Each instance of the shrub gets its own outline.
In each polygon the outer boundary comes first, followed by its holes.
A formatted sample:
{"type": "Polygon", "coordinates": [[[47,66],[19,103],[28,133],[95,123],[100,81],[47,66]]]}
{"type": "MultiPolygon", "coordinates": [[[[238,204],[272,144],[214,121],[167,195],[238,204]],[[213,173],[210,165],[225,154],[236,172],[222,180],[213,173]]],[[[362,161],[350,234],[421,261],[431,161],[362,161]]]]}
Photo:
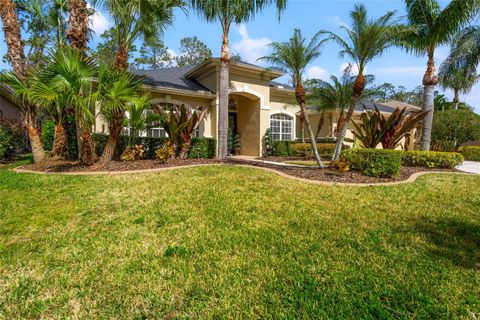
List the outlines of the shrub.
{"type": "Polygon", "coordinates": [[[42,137],[43,145],[44,149],[49,151],[53,150],[55,125],[53,119],[49,119],[44,122],[44,123],[42,127],[42,137]]]}
{"type": "Polygon", "coordinates": [[[133,147],[128,146],[124,151],[121,157],[121,160],[126,161],[135,161],[139,160],[144,157],[144,152],[145,152],[142,145],[136,145],[133,147]]]}
{"type": "Polygon", "coordinates": [[[193,138],[190,146],[189,155],[188,153],[189,158],[215,158],[216,143],[215,139],[203,137],[196,137],[198,138],[193,138]]]}
{"type": "Polygon", "coordinates": [[[450,152],[419,151],[408,151],[403,153],[403,158],[402,163],[406,166],[418,166],[432,168],[452,168],[462,163],[463,161],[463,157],[460,153],[450,152]]]}
{"type": "MultiPolygon", "coordinates": [[[[311,157],[313,154],[312,145],[309,143],[298,143],[290,145],[290,155],[293,156],[311,157]]],[[[327,143],[317,143],[317,147],[318,151],[321,156],[329,156],[333,154],[335,148],[335,144],[327,143]]],[[[348,145],[343,147],[348,148],[348,145]]]]}
{"type": "Polygon", "coordinates": [[[335,160],[330,162],[329,167],[332,169],[342,172],[346,172],[350,170],[350,164],[348,160],[344,158],[340,158],[342,159],[335,160]]]}
{"type": "Polygon", "coordinates": [[[342,158],[347,160],[350,164],[351,169],[359,171],[368,176],[379,177],[399,177],[402,160],[402,151],[398,150],[374,149],[356,149],[347,151],[342,154],[342,158]]]}
{"type": "Polygon", "coordinates": [[[155,158],[161,163],[165,163],[171,158],[175,155],[175,152],[170,140],[167,140],[162,147],[156,150],[155,153],[155,158]]]}
{"type": "Polygon", "coordinates": [[[272,150],[272,154],[275,156],[290,156],[291,154],[290,149],[290,145],[297,143],[294,141],[274,141],[272,144],[273,149],[272,150]]]}
{"type": "Polygon", "coordinates": [[[450,151],[455,150],[462,144],[469,141],[480,140],[480,115],[477,114],[469,110],[445,110],[447,111],[436,112],[434,115],[434,119],[432,127],[432,147],[442,151],[450,151]]]}
{"type": "Polygon", "coordinates": [[[464,147],[460,147],[458,151],[462,154],[465,159],[465,160],[474,161],[480,161],[480,146],[466,146],[464,147]]]}
{"type": "Polygon", "coordinates": [[[4,121],[0,121],[0,160],[10,160],[17,151],[24,150],[26,149],[26,146],[24,136],[24,132],[20,123],[3,120],[4,121]]]}

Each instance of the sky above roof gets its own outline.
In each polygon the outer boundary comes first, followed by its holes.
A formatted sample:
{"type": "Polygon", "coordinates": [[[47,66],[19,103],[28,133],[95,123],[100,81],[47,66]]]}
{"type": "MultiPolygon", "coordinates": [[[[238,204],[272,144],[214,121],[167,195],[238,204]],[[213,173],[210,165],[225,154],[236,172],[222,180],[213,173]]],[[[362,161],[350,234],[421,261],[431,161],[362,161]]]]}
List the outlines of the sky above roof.
{"type": "MultiPolygon", "coordinates": [[[[317,32],[323,29],[342,34],[338,26],[350,24],[349,12],[358,1],[342,0],[290,0],[286,11],[282,14],[279,22],[276,10],[272,7],[257,15],[248,23],[232,27],[230,35],[231,48],[233,53],[239,53],[246,62],[267,66],[256,59],[270,53],[268,44],[273,41],[286,41],[291,35],[294,28],[299,28],[309,40],[317,32]]],[[[426,68],[426,58],[412,56],[397,48],[393,48],[367,66],[366,73],[375,75],[375,83],[389,82],[395,85],[401,85],[411,90],[422,83],[422,78],[426,68]]],[[[196,36],[210,47],[214,56],[219,56],[221,41],[221,29],[218,23],[207,23],[200,18],[192,11],[187,15],[178,10],[173,26],[166,30],[163,40],[174,54],[178,50],[180,39],[190,36],[196,36]]],[[[349,61],[338,56],[339,47],[333,43],[327,43],[322,49],[322,55],[307,68],[305,77],[328,79],[330,74],[339,75],[349,61]]],[[[366,0],[361,2],[366,6],[370,17],[377,17],[391,10],[396,10],[399,16],[405,16],[404,2],[400,0],[366,0]]],[[[93,18],[91,28],[96,32],[90,46],[95,47],[99,40],[99,35],[113,25],[106,12],[98,11],[93,18]]],[[[480,84],[477,84],[471,92],[462,98],[480,113],[480,84]]],[[[438,67],[449,53],[449,47],[439,47],[436,53],[435,59],[438,67]]],[[[2,31],[0,37],[0,57],[6,53],[6,47],[2,31]]],[[[0,69],[6,69],[10,67],[0,61],[0,69]]],[[[442,6],[448,5],[449,0],[440,1],[442,6]]],[[[288,77],[281,77],[280,81],[287,82],[288,77]]],[[[451,92],[447,90],[446,95],[451,98],[451,92]]]]}

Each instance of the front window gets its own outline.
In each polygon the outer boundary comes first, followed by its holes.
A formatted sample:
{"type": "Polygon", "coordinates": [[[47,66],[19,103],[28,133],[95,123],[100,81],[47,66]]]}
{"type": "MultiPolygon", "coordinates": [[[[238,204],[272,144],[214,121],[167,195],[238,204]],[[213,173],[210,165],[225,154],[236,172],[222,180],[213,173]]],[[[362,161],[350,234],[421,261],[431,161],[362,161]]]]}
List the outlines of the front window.
{"type": "Polygon", "coordinates": [[[270,116],[270,124],[271,136],[273,141],[284,140],[293,140],[293,117],[289,116],[285,114],[275,114],[270,116]]]}

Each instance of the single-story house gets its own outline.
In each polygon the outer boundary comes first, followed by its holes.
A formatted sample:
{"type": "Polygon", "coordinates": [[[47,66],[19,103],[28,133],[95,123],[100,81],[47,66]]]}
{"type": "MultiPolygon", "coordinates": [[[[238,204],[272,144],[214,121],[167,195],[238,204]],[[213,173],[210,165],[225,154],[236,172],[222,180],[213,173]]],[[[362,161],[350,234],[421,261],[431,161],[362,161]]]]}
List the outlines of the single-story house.
{"type": "MultiPolygon", "coordinates": [[[[308,137],[302,128],[299,105],[295,105],[294,92],[293,88],[274,81],[283,75],[281,72],[267,69],[251,64],[241,62],[231,63],[230,72],[229,115],[229,125],[233,132],[240,135],[241,141],[240,154],[247,156],[262,156],[263,140],[267,129],[271,130],[272,140],[302,140],[302,133],[308,137]]],[[[154,70],[139,70],[134,73],[145,78],[145,83],[143,90],[150,93],[153,105],[167,106],[173,104],[184,104],[196,108],[208,108],[209,110],[206,117],[201,124],[198,132],[200,136],[217,139],[218,125],[218,91],[220,63],[219,58],[211,58],[200,64],[182,67],[177,67],[154,70]]],[[[318,136],[323,138],[328,137],[333,138],[339,114],[335,111],[331,111],[324,114],[324,122],[318,136]]],[[[390,113],[397,107],[417,108],[398,102],[389,102],[376,105],[383,112],[390,113]]],[[[143,134],[150,137],[166,137],[166,132],[160,127],[147,129],[143,134]]],[[[108,133],[108,125],[98,116],[94,126],[94,132],[101,133],[108,133]]],[[[308,114],[315,131],[322,114],[310,107],[308,114]]],[[[373,110],[373,103],[367,102],[358,105],[353,119],[358,119],[365,108],[373,110]]],[[[347,136],[353,137],[350,131],[347,136]]]]}

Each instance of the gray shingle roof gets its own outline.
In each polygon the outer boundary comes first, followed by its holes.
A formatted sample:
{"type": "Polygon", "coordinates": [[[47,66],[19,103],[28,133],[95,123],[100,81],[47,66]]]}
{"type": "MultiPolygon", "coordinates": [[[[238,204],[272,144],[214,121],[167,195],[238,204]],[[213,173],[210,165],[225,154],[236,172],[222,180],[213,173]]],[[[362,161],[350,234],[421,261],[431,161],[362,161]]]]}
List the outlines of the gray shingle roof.
{"type": "Polygon", "coordinates": [[[185,77],[185,74],[191,70],[197,65],[191,65],[189,66],[181,67],[177,67],[167,68],[155,70],[137,70],[133,71],[134,74],[145,77],[145,84],[153,86],[157,86],[178,89],[197,91],[201,90],[209,92],[209,90],[205,87],[196,81],[185,77]]]}

